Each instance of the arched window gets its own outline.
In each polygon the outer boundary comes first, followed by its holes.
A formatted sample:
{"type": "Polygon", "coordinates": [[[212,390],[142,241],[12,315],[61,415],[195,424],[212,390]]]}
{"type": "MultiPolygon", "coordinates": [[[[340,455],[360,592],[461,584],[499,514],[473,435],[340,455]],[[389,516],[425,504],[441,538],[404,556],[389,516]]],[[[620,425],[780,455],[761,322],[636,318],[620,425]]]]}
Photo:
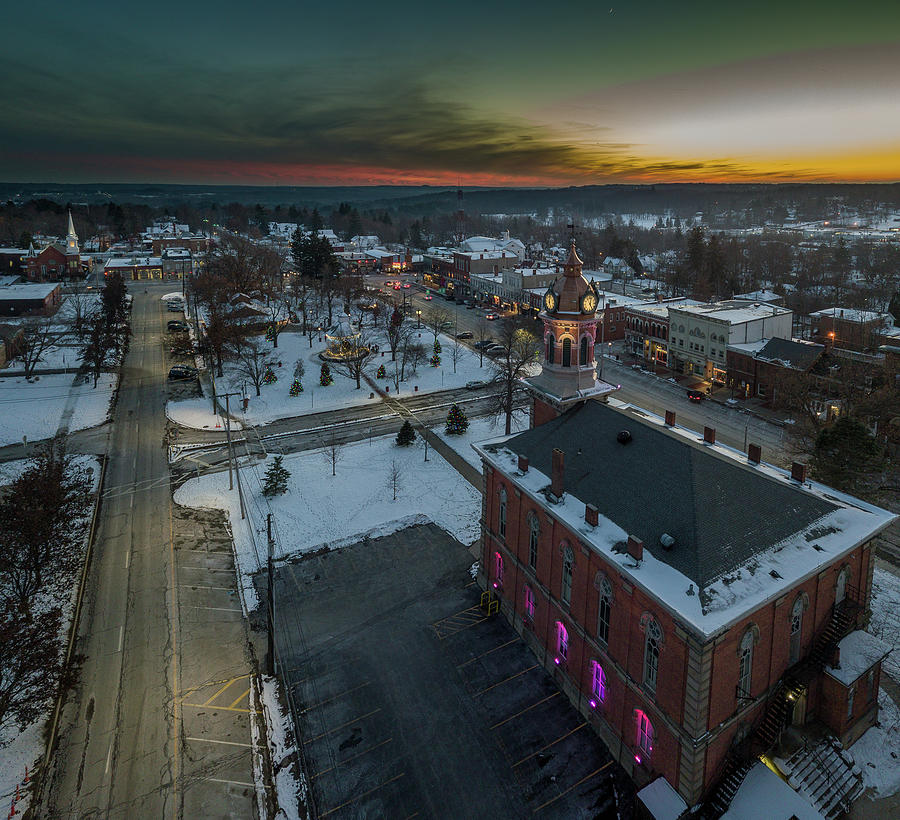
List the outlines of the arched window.
{"type": "Polygon", "coordinates": [[[531,511],[528,516],[529,530],[529,567],[536,570],[537,566],[539,537],[540,533],[539,522],[537,515],[531,511]]]}
{"type": "Polygon", "coordinates": [[[524,590],[524,599],[525,617],[528,622],[533,623],[535,615],[536,605],[534,591],[529,585],[525,585],[524,590]]]}
{"type": "Polygon", "coordinates": [[[571,366],[571,354],[572,342],[570,338],[564,338],[562,346],[562,366],[567,367],[571,366]]]}
{"type": "Polygon", "coordinates": [[[562,622],[556,621],[557,641],[557,654],[556,663],[558,664],[567,660],[568,654],[568,634],[567,630],[562,622]]]}
{"type": "Polygon", "coordinates": [[[603,576],[600,581],[599,590],[598,621],[598,629],[597,631],[598,639],[604,643],[608,643],[611,611],[612,593],[612,587],[607,577],[603,576]]]}
{"type": "Polygon", "coordinates": [[[791,612],[790,633],[790,643],[789,660],[791,664],[797,663],[800,659],[802,632],[802,625],[804,605],[802,596],[798,596],[794,604],[791,612]]]}
{"type": "Polygon", "coordinates": [[[505,538],[507,518],[507,496],[505,488],[501,488],[499,494],[499,508],[498,533],[501,538],[505,538]]]}
{"type": "Polygon", "coordinates": [[[607,684],[606,677],[601,665],[596,661],[591,661],[591,692],[592,696],[591,705],[594,709],[600,703],[605,702],[607,684]]]}
{"type": "Polygon", "coordinates": [[[588,362],[588,340],[586,336],[583,336],[580,343],[580,350],[579,361],[580,365],[586,365],[588,362]]]}
{"type": "Polygon", "coordinates": [[[638,749],[638,753],[636,756],[636,762],[640,763],[645,761],[652,754],[654,739],[654,730],[651,722],[645,712],[641,710],[636,710],[636,742],[638,749]]]}
{"type": "Polygon", "coordinates": [[[562,602],[568,605],[571,599],[572,583],[574,559],[574,554],[570,546],[566,545],[563,550],[563,559],[561,585],[561,598],[562,602]]]}
{"type": "Polygon", "coordinates": [[[549,364],[555,364],[555,338],[551,333],[547,339],[547,348],[546,359],[549,364]]]}
{"type": "Polygon", "coordinates": [[[651,617],[646,620],[645,631],[644,664],[643,677],[644,686],[651,692],[656,692],[658,680],[660,648],[662,635],[659,625],[655,619],[651,617]]]}
{"type": "Polygon", "coordinates": [[[835,590],[835,606],[838,607],[842,606],[846,598],[847,587],[850,576],[850,567],[845,565],[838,573],[835,590]]]}
{"type": "Polygon", "coordinates": [[[494,588],[499,588],[503,586],[504,566],[504,561],[501,554],[498,550],[494,556],[495,570],[494,574],[495,578],[494,588]]]}
{"type": "Polygon", "coordinates": [[[739,698],[751,698],[753,649],[754,643],[754,633],[752,629],[748,629],[745,633],[741,641],[739,649],[739,668],[737,694],[739,698]]]}

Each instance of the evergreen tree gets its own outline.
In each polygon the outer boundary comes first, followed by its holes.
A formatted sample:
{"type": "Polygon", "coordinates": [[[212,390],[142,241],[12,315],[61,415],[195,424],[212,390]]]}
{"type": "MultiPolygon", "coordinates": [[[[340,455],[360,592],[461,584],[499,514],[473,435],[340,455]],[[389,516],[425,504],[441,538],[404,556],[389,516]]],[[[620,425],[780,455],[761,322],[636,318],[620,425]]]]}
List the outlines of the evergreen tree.
{"type": "Polygon", "coordinates": [[[320,374],[320,385],[324,387],[333,384],[333,379],[330,368],[327,362],[322,364],[320,374]]]}
{"type": "Polygon", "coordinates": [[[430,364],[434,367],[440,366],[441,362],[441,347],[439,341],[435,339],[433,347],[433,354],[430,360],[430,364]]]}
{"type": "Polygon", "coordinates": [[[468,420],[464,412],[458,405],[454,404],[449,411],[446,422],[446,433],[450,435],[459,435],[465,432],[469,424],[468,420]]]}
{"type": "Polygon", "coordinates": [[[396,443],[400,446],[407,446],[413,443],[415,439],[415,433],[409,420],[406,420],[402,426],[396,437],[396,443]]]}
{"type": "Polygon", "coordinates": [[[386,378],[386,370],[384,364],[381,364],[378,368],[376,372],[376,379],[382,379],[386,378]]]}
{"type": "Polygon", "coordinates": [[[265,473],[262,494],[268,498],[283,494],[287,491],[287,486],[290,473],[283,465],[283,456],[277,455],[265,473]]]}
{"type": "Polygon", "coordinates": [[[300,379],[294,378],[292,382],[291,386],[289,390],[289,395],[294,398],[304,391],[300,379]]]}
{"type": "Polygon", "coordinates": [[[275,383],[277,380],[277,376],[273,370],[272,370],[271,366],[267,365],[263,374],[262,379],[262,383],[267,385],[275,383]]]}
{"type": "Polygon", "coordinates": [[[900,291],[896,291],[891,297],[888,310],[894,318],[896,324],[900,324],[900,291]]]}

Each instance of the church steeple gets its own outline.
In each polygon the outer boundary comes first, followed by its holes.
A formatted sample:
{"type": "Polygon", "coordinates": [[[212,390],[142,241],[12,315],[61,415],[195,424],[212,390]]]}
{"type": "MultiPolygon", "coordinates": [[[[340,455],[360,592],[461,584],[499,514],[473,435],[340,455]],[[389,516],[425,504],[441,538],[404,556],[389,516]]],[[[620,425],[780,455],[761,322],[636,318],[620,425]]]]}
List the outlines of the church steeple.
{"type": "Polygon", "coordinates": [[[73,221],[71,210],[68,210],[68,225],[66,239],[66,248],[65,252],[67,256],[80,255],[79,241],[75,231],[73,221]]]}
{"type": "Polygon", "coordinates": [[[594,345],[596,337],[598,296],[595,285],[587,281],[583,275],[583,264],[577,253],[573,236],[567,259],[562,265],[562,275],[551,284],[544,296],[541,318],[543,323],[544,357],[540,374],[525,380],[534,395],[534,412],[532,421],[535,426],[554,417],[575,404],[589,398],[602,397],[618,388],[596,379],[596,362],[594,358],[594,345]]]}

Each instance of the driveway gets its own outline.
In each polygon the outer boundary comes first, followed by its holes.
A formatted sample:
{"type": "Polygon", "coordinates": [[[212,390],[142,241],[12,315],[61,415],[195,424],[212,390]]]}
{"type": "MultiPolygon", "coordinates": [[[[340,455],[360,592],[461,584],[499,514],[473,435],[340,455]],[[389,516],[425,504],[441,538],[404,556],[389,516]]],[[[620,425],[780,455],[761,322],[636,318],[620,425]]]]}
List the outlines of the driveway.
{"type": "Polygon", "coordinates": [[[495,817],[598,818],[630,815],[634,790],[597,736],[588,728],[508,624],[500,618],[486,618],[479,607],[480,591],[467,572],[473,559],[464,547],[435,525],[422,525],[376,540],[309,557],[280,568],[276,576],[277,639],[282,675],[289,680],[303,752],[319,817],[459,818],[476,816],[495,817]]]}

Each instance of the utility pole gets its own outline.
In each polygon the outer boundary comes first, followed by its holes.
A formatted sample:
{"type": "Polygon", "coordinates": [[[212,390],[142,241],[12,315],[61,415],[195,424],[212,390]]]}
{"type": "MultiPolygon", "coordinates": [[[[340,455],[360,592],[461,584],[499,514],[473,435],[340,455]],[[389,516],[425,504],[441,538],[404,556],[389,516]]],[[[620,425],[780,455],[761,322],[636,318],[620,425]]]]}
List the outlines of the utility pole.
{"type": "Polygon", "coordinates": [[[233,453],[230,430],[230,407],[229,398],[233,395],[240,395],[236,392],[222,394],[220,395],[225,398],[226,404],[225,424],[226,432],[228,459],[229,483],[229,491],[233,491],[234,487],[232,466],[233,453]]]}
{"type": "Polygon", "coordinates": [[[274,638],[275,619],[274,614],[274,573],[273,564],[274,542],[272,534],[272,514],[268,512],[267,519],[267,563],[268,597],[267,618],[269,670],[271,675],[276,675],[276,664],[274,638]]]}

